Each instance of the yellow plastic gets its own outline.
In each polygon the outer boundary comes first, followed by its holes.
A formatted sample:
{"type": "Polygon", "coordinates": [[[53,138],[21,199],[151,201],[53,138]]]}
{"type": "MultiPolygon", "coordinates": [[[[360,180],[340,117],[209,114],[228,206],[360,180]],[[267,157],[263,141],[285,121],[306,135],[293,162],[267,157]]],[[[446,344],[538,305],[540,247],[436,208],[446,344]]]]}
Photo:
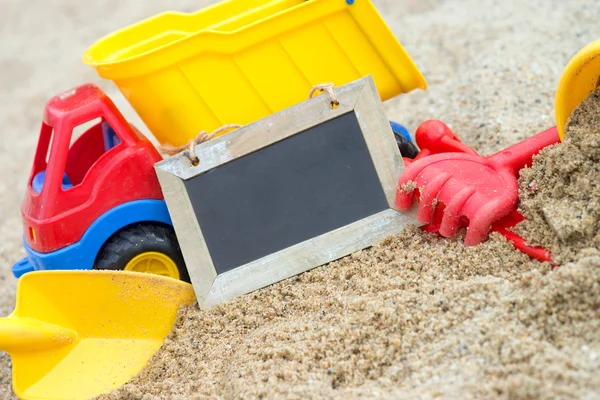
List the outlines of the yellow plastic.
{"type": "Polygon", "coordinates": [[[146,252],[138,255],[128,262],[124,269],[127,271],[151,273],[176,279],[180,279],[180,274],[176,264],[172,259],[163,253],[155,252],[146,252]]]}
{"type": "Polygon", "coordinates": [[[179,308],[196,300],[191,285],[181,281],[152,274],[117,271],[40,271],[26,274],[19,279],[15,311],[8,317],[0,319],[0,347],[12,356],[14,392],[22,399],[88,399],[118,388],[138,373],[160,347],[172,328],[179,308]]]}
{"type": "Polygon", "coordinates": [[[420,88],[427,89],[425,79],[369,0],[355,0],[351,6],[344,0],[227,0],[191,14],[168,12],[160,14],[118,31],[98,41],[89,48],[82,60],[95,68],[100,77],[112,80],[128,100],[161,144],[183,145],[203,130],[210,132],[226,124],[247,124],[306,100],[311,89],[317,84],[330,83],[340,86],[365,76],[372,75],[383,100],[420,88]]]}
{"type": "Polygon", "coordinates": [[[567,66],[561,78],[557,89],[555,103],[556,122],[560,138],[563,139],[565,135],[565,126],[573,111],[579,106],[581,102],[591,94],[594,90],[600,86],[600,40],[596,40],[585,47],[576,54],[571,60],[567,66]]]}

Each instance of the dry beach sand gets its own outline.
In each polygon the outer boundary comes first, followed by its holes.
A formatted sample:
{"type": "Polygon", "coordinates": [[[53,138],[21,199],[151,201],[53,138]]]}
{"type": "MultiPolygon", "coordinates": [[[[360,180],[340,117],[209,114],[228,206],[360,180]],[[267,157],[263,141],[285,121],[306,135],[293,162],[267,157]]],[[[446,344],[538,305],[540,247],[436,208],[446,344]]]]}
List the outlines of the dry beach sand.
{"type": "MultiPolygon", "coordinates": [[[[184,309],[174,332],[148,369],[121,390],[105,398],[253,398],[343,398],[386,397],[397,398],[600,398],[600,296],[600,255],[598,249],[598,137],[584,139],[585,120],[579,116],[571,121],[574,140],[548,149],[522,177],[523,212],[532,218],[532,224],[523,227],[533,241],[549,246],[565,264],[554,272],[548,264],[532,261],[495,235],[480,247],[465,248],[459,240],[440,239],[411,228],[377,246],[205,312],[184,309]]],[[[412,132],[424,120],[436,117],[448,123],[465,142],[486,156],[553,125],[553,95],[564,66],[579,49],[600,36],[600,3],[594,0],[505,0],[372,0],[424,74],[430,86],[427,91],[407,94],[386,103],[387,116],[408,126],[412,132]]],[[[52,95],[88,80],[102,85],[134,124],[145,128],[110,82],[102,81],[79,60],[86,47],[102,35],[166,9],[193,11],[215,1],[104,1],[100,2],[0,0],[0,119],[3,129],[0,139],[2,170],[0,178],[0,313],[8,316],[14,305],[16,282],[9,270],[13,262],[22,256],[19,208],[32,159],[44,103],[52,95]]],[[[10,358],[0,352],[0,399],[14,398],[10,386],[10,358]]]]}
{"type": "Polygon", "coordinates": [[[551,250],[555,255],[554,259],[561,263],[573,261],[580,250],[586,248],[600,248],[600,88],[577,108],[566,126],[567,136],[562,144],[548,147],[537,156],[532,168],[525,169],[520,175],[521,201],[520,207],[528,219],[516,229],[532,243],[541,245],[551,250]]]}

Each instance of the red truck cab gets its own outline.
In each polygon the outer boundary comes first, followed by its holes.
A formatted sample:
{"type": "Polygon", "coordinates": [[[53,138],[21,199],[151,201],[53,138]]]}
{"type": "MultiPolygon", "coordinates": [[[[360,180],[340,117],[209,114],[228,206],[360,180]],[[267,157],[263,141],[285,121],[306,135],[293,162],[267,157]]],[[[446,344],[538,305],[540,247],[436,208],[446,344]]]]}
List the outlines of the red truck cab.
{"type": "MultiPolygon", "coordinates": [[[[97,266],[99,255],[112,236],[136,224],[158,224],[160,228],[172,228],[160,186],[153,167],[162,157],[149,140],[126,121],[109,97],[95,85],[86,84],[52,98],[46,105],[37,148],[21,211],[24,227],[24,243],[29,257],[12,268],[16,276],[34,269],[89,269],[97,266]],[[73,252],[97,252],[83,257],[73,252]],[[76,139],[73,134],[82,127],[84,131],[76,139]],[[70,249],[70,256],[65,257],[66,249],[70,249]],[[69,264],[58,267],[57,262],[69,264]],[[58,255],[52,262],[44,262],[58,255]],[[95,241],[93,246],[88,241],[95,241]]],[[[134,256],[129,249],[127,253],[130,259],[134,256]]],[[[122,269],[132,260],[125,260],[122,269]]]]}

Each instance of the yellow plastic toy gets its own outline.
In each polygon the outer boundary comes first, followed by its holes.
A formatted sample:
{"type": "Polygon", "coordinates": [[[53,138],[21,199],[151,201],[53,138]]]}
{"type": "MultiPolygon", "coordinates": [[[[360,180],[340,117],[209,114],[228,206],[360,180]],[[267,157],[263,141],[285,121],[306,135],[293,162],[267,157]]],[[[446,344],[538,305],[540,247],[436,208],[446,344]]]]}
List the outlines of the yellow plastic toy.
{"type": "Polygon", "coordinates": [[[564,71],[559,83],[556,93],[555,106],[556,122],[560,138],[563,139],[565,134],[565,126],[572,113],[596,88],[600,87],[600,40],[596,40],[582,49],[572,58],[564,71]]]}
{"type": "Polygon", "coordinates": [[[195,301],[194,292],[191,285],[181,281],[152,274],[117,271],[38,271],[21,276],[18,285],[15,311],[9,316],[0,320],[0,348],[11,354],[13,366],[13,389],[20,399],[88,399],[118,388],[138,373],[160,347],[172,328],[179,308],[195,301]]]}
{"type": "Polygon", "coordinates": [[[94,67],[99,75],[114,82],[161,144],[183,145],[203,130],[210,132],[226,124],[247,124],[304,101],[311,88],[322,83],[332,83],[339,86],[372,74],[383,100],[427,86],[425,79],[369,0],[227,0],[192,14],[165,12],[108,35],[91,46],[82,58],[84,62],[94,67]]]}

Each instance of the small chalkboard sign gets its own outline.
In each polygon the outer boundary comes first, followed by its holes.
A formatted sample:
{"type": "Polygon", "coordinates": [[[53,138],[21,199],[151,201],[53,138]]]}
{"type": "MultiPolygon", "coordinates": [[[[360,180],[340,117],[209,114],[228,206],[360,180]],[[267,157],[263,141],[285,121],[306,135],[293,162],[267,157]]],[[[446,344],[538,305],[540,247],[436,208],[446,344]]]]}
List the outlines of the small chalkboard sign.
{"type": "Polygon", "coordinates": [[[403,169],[403,162],[373,79],[369,76],[335,89],[335,99],[340,103],[334,106],[329,96],[322,95],[194,147],[199,162],[195,166],[184,152],[158,163],[156,169],[193,286],[201,308],[206,308],[266,286],[368,247],[390,235],[401,231],[409,223],[418,224],[413,213],[403,213],[394,209],[397,182],[403,169]]]}

